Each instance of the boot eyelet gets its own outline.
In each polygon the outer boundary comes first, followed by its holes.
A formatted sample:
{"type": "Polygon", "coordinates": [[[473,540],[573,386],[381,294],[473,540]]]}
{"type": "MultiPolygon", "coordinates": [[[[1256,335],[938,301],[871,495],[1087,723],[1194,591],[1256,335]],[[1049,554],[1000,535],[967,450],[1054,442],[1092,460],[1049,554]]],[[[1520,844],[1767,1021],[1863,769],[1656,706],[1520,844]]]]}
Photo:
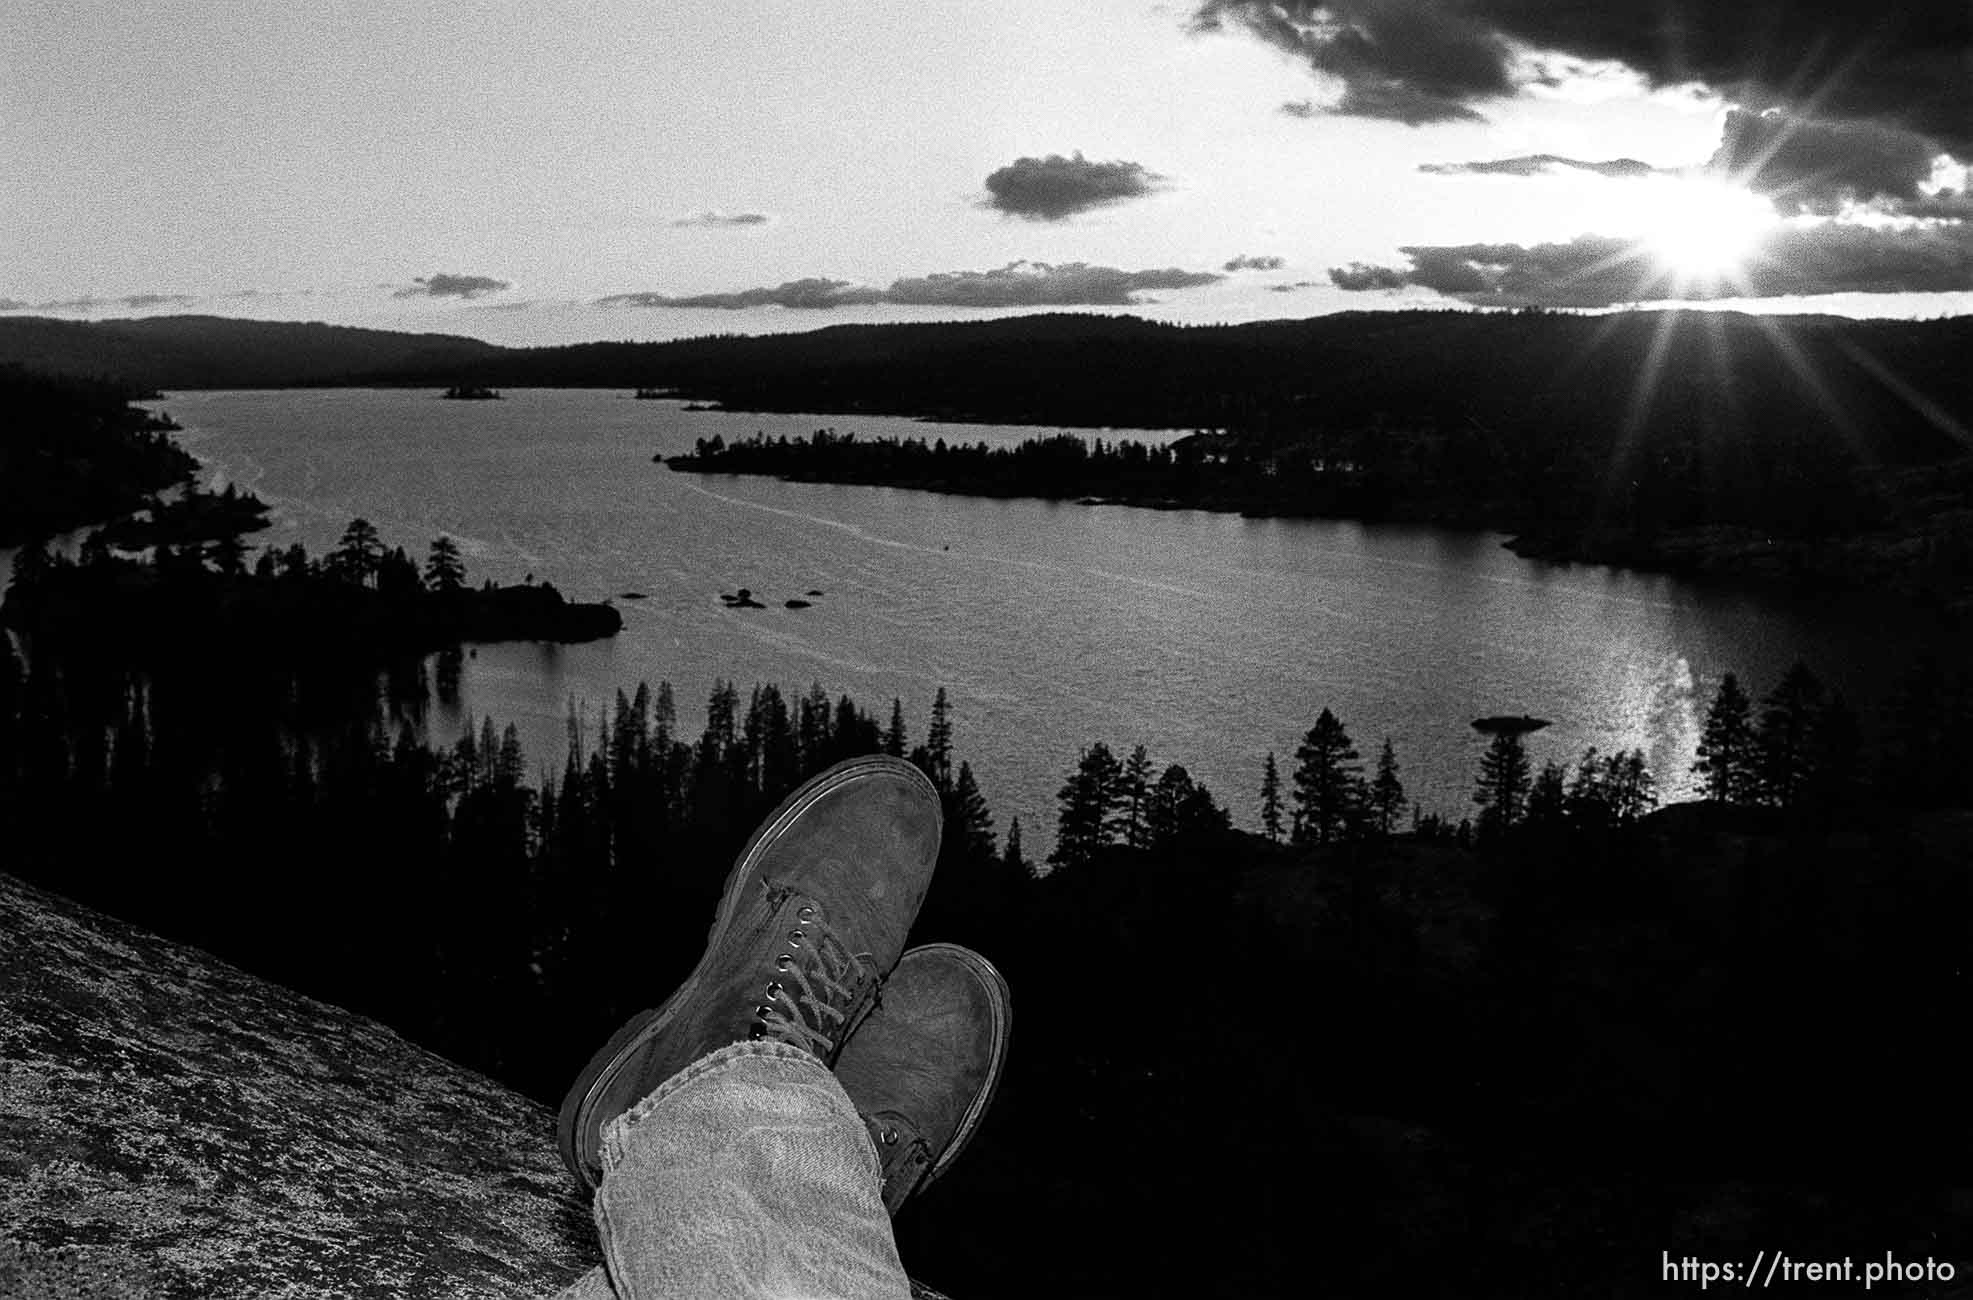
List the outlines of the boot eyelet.
{"type": "Polygon", "coordinates": [[[763,1020],[768,1016],[773,1013],[773,1008],[766,1005],[760,1005],[755,1008],[755,1016],[763,1020]]]}
{"type": "Polygon", "coordinates": [[[881,1139],[884,1144],[889,1145],[894,1145],[898,1140],[898,1132],[893,1128],[885,1128],[881,1134],[881,1139]]]}
{"type": "Polygon", "coordinates": [[[776,958],[774,965],[775,971],[784,972],[790,969],[794,960],[791,954],[783,953],[776,958]]]}
{"type": "Polygon", "coordinates": [[[816,919],[816,909],[811,905],[804,905],[797,911],[797,919],[805,924],[816,919]]]}
{"type": "Polygon", "coordinates": [[[764,997],[771,1003],[783,994],[783,985],[777,981],[772,981],[767,984],[764,997]]]}
{"type": "Polygon", "coordinates": [[[805,938],[804,932],[798,928],[790,932],[787,940],[789,948],[795,948],[799,947],[805,938]]]}

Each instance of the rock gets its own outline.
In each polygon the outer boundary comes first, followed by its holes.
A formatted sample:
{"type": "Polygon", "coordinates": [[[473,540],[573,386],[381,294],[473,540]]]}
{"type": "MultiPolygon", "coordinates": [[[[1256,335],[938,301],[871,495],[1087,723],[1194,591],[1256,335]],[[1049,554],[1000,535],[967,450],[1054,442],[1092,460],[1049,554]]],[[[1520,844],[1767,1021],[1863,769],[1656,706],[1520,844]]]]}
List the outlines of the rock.
{"type": "Polygon", "coordinates": [[[822,597],[825,593],[820,589],[809,589],[805,594],[809,597],[822,597]]]}
{"type": "Polygon", "coordinates": [[[0,1233],[31,1269],[149,1273],[154,1294],[212,1296],[321,1295],[543,1297],[599,1260],[593,1225],[554,1149],[554,1114],[487,1079],[417,1047],[390,1030],[0,875],[0,1127],[0,1233]]]}
{"type": "MultiPolygon", "coordinates": [[[[0,1214],[0,1297],[511,1297],[544,1300],[601,1261],[594,1226],[555,1150],[555,1114],[490,1080],[416,1046],[382,1025],[259,979],[191,947],[167,941],[0,873],[0,1214]]],[[[914,1281],[917,1300],[944,1299],[914,1281]]]]}
{"type": "Polygon", "coordinates": [[[730,608],[765,609],[765,604],[754,599],[750,589],[742,587],[734,594],[721,594],[720,599],[730,608]]]}
{"type": "Polygon", "coordinates": [[[621,599],[634,600],[642,600],[647,598],[645,593],[634,591],[626,591],[619,594],[621,599]]]}
{"type": "Polygon", "coordinates": [[[812,602],[807,600],[790,598],[784,602],[785,607],[792,610],[806,609],[812,607],[812,602]]]}

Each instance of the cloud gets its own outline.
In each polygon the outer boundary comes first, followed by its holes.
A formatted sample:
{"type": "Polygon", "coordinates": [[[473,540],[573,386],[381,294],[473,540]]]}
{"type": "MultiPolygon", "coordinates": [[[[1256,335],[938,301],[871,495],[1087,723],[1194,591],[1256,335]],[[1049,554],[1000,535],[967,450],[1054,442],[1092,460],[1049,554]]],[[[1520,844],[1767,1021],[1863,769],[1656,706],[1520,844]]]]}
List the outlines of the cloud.
{"type": "Polygon", "coordinates": [[[1223,264],[1223,270],[1230,272],[1245,270],[1271,271],[1281,269],[1286,263],[1283,257],[1272,255],[1262,255],[1250,256],[1242,254],[1234,257],[1223,264]]]}
{"type": "Polygon", "coordinates": [[[806,278],[767,288],[693,295],[670,295],[649,292],[612,295],[599,300],[600,305],[663,308],[740,309],[770,307],[811,310],[878,304],[988,308],[1109,305],[1132,305],[1140,302],[1139,293],[1197,287],[1223,280],[1222,274],[1170,268],[1131,271],[1082,263],[1052,264],[1018,261],[993,270],[951,272],[901,278],[882,289],[834,279],[806,278]]]}
{"type": "Polygon", "coordinates": [[[1386,119],[1413,125],[1482,118],[1474,103],[1509,95],[1515,87],[1510,72],[1512,51],[1506,39],[1460,5],[1421,0],[1203,0],[1190,23],[1196,33],[1238,29],[1298,59],[1340,87],[1337,99],[1327,107],[1335,113],[1386,119]]]}
{"type": "Polygon", "coordinates": [[[1328,111],[1418,123],[1476,117],[1482,108],[1545,79],[1530,51],[1622,64],[1658,88],[1702,84],[1748,110],[1790,106],[1824,120],[1885,122],[1934,139],[1962,158],[1973,152],[1973,79],[1965,74],[1973,41],[1973,9],[1960,0],[1732,0],[1273,0],[1197,0],[1190,23],[1192,31],[1238,31],[1286,52],[1337,88],[1328,111]]]}
{"type": "Polygon", "coordinates": [[[1782,212],[1834,214],[1848,205],[1882,199],[1897,205],[1920,202],[1943,147],[1938,141],[1903,127],[1881,122],[1823,121],[1772,111],[1759,113],[1735,109],[1727,114],[1721,143],[1706,168],[1772,198],[1782,212]]]}
{"type": "Polygon", "coordinates": [[[772,219],[768,214],[750,211],[731,213],[710,210],[679,217],[668,223],[675,228],[745,228],[769,224],[772,219]]]}
{"type": "Polygon", "coordinates": [[[768,288],[757,288],[734,292],[676,296],[647,292],[611,295],[598,300],[600,305],[645,307],[741,309],[773,306],[794,309],[825,309],[884,301],[881,292],[849,282],[823,278],[803,278],[768,288]]]}
{"type": "Polygon", "coordinates": [[[1401,289],[1410,283],[1406,272],[1396,269],[1355,262],[1346,267],[1331,268],[1328,274],[1332,283],[1339,288],[1350,291],[1387,290],[1401,289]]]}
{"type": "Polygon", "coordinates": [[[1091,210],[1154,194],[1162,178],[1133,161],[1090,162],[1079,151],[1071,157],[1051,155],[1041,158],[1023,157],[990,173],[983,182],[988,195],[983,205],[1007,215],[1030,220],[1057,221],[1091,210]]]}
{"type": "Polygon", "coordinates": [[[196,300],[193,296],[184,294],[138,293],[111,298],[88,296],[31,303],[9,299],[0,300],[0,309],[9,311],[28,310],[62,312],[90,312],[112,307],[140,310],[163,306],[183,306],[193,304],[196,300]]]}
{"type": "Polygon", "coordinates": [[[1614,179],[1643,178],[1660,172],[1645,162],[1630,158],[1596,161],[1573,159],[1551,154],[1537,154],[1487,161],[1422,164],[1418,171],[1438,175],[1502,175],[1523,177],[1552,174],[1559,170],[1579,170],[1614,179]]]}
{"type": "Polygon", "coordinates": [[[1973,227],[1957,223],[1898,229],[1847,223],[1823,222],[1774,228],[1737,274],[1701,283],[1679,284],[1661,270],[1647,245],[1632,238],[1586,235],[1561,244],[1486,244],[1403,247],[1409,265],[1401,268],[1358,264],[1330,269],[1330,280],[1340,289],[1356,291],[1420,287],[1474,304],[1502,306],[1606,307],[1643,301],[1808,296],[1835,293],[1939,292],[1973,290],[1973,227]]]}
{"type": "Polygon", "coordinates": [[[505,290],[512,286],[509,282],[485,276],[456,274],[440,272],[428,277],[416,278],[413,286],[399,289],[392,295],[397,298],[430,297],[454,297],[470,299],[505,290]]]}
{"type": "Polygon", "coordinates": [[[1267,290],[1272,293],[1283,294],[1295,292],[1309,288],[1320,287],[1320,282],[1307,280],[1288,283],[1278,283],[1267,286],[1267,290]]]}
{"type": "Polygon", "coordinates": [[[982,272],[952,272],[894,281],[884,300],[902,304],[983,307],[1017,307],[1134,304],[1140,292],[1198,287],[1222,280],[1222,275],[1171,268],[1130,271],[1081,263],[1049,264],[1017,261],[1001,268],[982,272]]]}
{"type": "Polygon", "coordinates": [[[1299,119],[1311,119],[1319,115],[1320,111],[1311,99],[1303,99],[1283,102],[1277,110],[1287,116],[1299,119]]]}

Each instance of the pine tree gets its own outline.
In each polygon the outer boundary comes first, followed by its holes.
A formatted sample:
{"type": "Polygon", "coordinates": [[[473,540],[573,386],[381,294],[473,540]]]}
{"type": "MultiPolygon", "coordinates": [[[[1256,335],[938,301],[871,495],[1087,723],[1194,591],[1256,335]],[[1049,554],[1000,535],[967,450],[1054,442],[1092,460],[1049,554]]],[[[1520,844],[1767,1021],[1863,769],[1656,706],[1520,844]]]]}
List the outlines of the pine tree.
{"type": "Polygon", "coordinates": [[[1327,843],[1342,835],[1360,798],[1362,784],[1359,757],[1342,723],[1325,707],[1297,750],[1298,765],[1294,777],[1295,817],[1295,842],[1327,843]]]}
{"type": "Polygon", "coordinates": [[[1479,777],[1472,800],[1482,808],[1480,830],[1483,835],[1504,833],[1521,820],[1530,785],[1530,765],[1520,733],[1502,731],[1497,733],[1482,760],[1479,777]]]}
{"type": "Polygon", "coordinates": [[[908,749],[908,738],[900,699],[894,697],[890,724],[884,735],[883,742],[883,752],[894,757],[904,757],[908,749]]]}
{"type": "Polygon", "coordinates": [[[1798,660],[1764,702],[1758,732],[1760,790],[1764,803],[1790,809],[1802,799],[1814,778],[1818,747],[1815,731],[1822,712],[1823,690],[1821,682],[1798,660]]]}
{"type": "Polygon", "coordinates": [[[1011,820],[1002,855],[1002,864],[1007,876],[1016,880],[1031,875],[1031,867],[1024,855],[1020,818],[1016,816],[1011,820]]]}
{"type": "Polygon", "coordinates": [[[1176,841],[1184,829],[1186,810],[1197,789],[1187,770],[1181,765],[1173,764],[1166,767],[1152,790],[1148,820],[1151,846],[1155,849],[1166,847],[1176,841]]]}
{"type": "Polygon", "coordinates": [[[423,579],[424,583],[431,591],[439,593],[454,593],[464,589],[466,581],[464,564],[459,546],[450,536],[441,534],[431,542],[423,579]]]}
{"type": "Polygon", "coordinates": [[[1606,760],[1604,783],[1610,814],[1619,825],[1631,825],[1657,805],[1655,782],[1649,771],[1643,749],[1637,749],[1627,752],[1619,752],[1606,760]]]}
{"type": "Polygon", "coordinates": [[[330,569],[345,581],[367,585],[373,580],[385,552],[378,530],[366,519],[357,516],[347,525],[336,547],[329,557],[330,569]]]}
{"type": "Polygon", "coordinates": [[[1532,825],[1555,826],[1565,819],[1567,797],[1566,790],[1567,773],[1565,766],[1550,762],[1544,764],[1532,781],[1526,807],[1525,820],[1532,825]]]}
{"type": "Polygon", "coordinates": [[[1135,849],[1146,848],[1149,842],[1147,818],[1152,766],[1146,747],[1140,744],[1136,746],[1122,767],[1118,790],[1118,810],[1113,829],[1126,846],[1135,849]]]}
{"type": "Polygon", "coordinates": [[[975,863],[991,863],[997,852],[997,839],[990,810],[979,789],[968,762],[961,761],[945,825],[947,836],[955,836],[964,860],[975,863]]]}
{"type": "Polygon", "coordinates": [[[1261,788],[1261,822],[1263,833],[1270,842],[1280,843],[1283,832],[1281,782],[1274,751],[1269,751],[1265,758],[1261,788]]]}
{"type": "Polygon", "coordinates": [[[950,716],[950,706],[945,688],[941,686],[936,693],[925,748],[927,759],[926,773],[942,793],[951,791],[953,780],[952,761],[953,729],[950,716]]]}
{"type": "Polygon", "coordinates": [[[1692,770],[1703,777],[1702,787],[1708,799],[1731,804],[1753,803],[1759,796],[1759,748],[1751,720],[1751,705],[1733,673],[1726,673],[1708,710],[1692,770]]]}
{"type": "Polygon", "coordinates": [[[1056,845],[1048,860],[1052,868],[1079,867],[1092,859],[1097,851],[1108,844],[1120,766],[1106,744],[1099,742],[1082,751],[1076,770],[1058,792],[1059,809],[1056,845]]]}
{"type": "Polygon", "coordinates": [[[1375,774],[1370,785],[1367,800],[1373,823],[1381,836],[1388,837],[1394,833],[1408,801],[1399,774],[1399,768],[1391,741],[1387,736],[1381,748],[1375,774]]]}

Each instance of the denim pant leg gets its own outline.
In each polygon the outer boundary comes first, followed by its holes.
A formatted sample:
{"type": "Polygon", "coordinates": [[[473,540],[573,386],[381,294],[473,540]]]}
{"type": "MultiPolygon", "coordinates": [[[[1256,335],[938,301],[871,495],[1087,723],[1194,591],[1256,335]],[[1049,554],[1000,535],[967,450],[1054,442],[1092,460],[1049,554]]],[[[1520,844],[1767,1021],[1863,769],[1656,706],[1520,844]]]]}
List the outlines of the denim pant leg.
{"type": "Polygon", "coordinates": [[[600,1300],[613,1291],[618,1300],[908,1300],[910,1292],[880,1193],[881,1169],[865,1127],[834,1075],[812,1056],[785,1044],[766,1041],[733,1044],[689,1065],[603,1129],[603,1180],[593,1205],[608,1273],[593,1272],[562,1294],[570,1300],[600,1300]]]}

